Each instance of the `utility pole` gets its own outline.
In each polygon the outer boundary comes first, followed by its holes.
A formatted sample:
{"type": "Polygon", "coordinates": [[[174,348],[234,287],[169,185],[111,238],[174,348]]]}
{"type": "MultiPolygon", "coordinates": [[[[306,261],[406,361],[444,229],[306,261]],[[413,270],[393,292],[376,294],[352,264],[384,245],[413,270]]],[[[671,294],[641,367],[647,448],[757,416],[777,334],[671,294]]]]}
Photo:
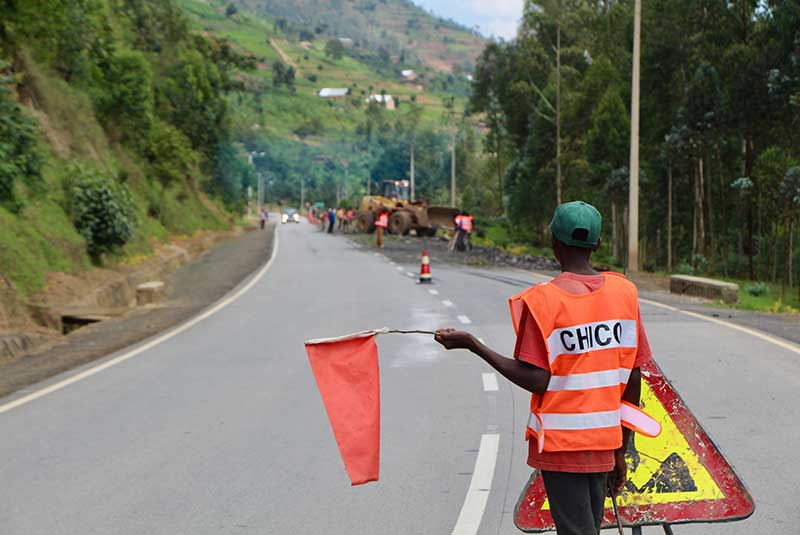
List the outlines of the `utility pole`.
{"type": "Polygon", "coordinates": [[[639,216],[639,131],[640,85],[640,57],[641,35],[641,0],[635,0],[632,78],[631,117],[630,170],[628,224],[628,249],[626,273],[637,273],[639,266],[638,236],[639,216]]]}
{"type": "Polygon", "coordinates": [[[345,159],[344,163],[345,171],[345,178],[343,187],[344,191],[344,196],[346,200],[348,196],[348,191],[349,169],[349,161],[345,159]]]}
{"type": "Polygon", "coordinates": [[[300,210],[303,210],[305,206],[305,178],[301,176],[300,184],[301,182],[301,195],[300,210]]]}
{"type": "Polygon", "coordinates": [[[262,208],[264,203],[264,177],[262,172],[258,172],[258,195],[257,200],[259,212],[262,208]]]}
{"type": "Polygon", "coordinates": [[[415,170],[414,153],[414,149],[415,141],[413,137],[412,138],[410,153],[410,201],[413,202],[415,201],[415,170]]]}
{"type": "Polygon", "coordinates": [[[562,204],[562,178],[561,155],[561,3],[559,0],[559,20],[557,24],[557,33],[556,56],[557,69],[556,84],[556,168],[557,172],[556,185],[557,205],[562,204]]]}
{"type": "Polygon", "coordinates": [[[454,127],[452,130],[451,159],[451,183],[450,187],[451,191],[450,200],[451,207],[456,207],[456,130],[454,127]]]}

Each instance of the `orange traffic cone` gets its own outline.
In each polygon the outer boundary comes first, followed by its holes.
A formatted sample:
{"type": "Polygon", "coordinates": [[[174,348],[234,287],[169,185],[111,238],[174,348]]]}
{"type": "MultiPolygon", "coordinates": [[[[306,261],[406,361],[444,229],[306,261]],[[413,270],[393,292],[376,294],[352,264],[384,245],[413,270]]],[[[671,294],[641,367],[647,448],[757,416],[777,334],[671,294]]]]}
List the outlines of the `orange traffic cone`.
{"type": "Polygon", "coordinates": [[[432,279],[430,266],[430,262],[427,250],[423,250],[422,257],[419,279],[419,283],[432,283],[432,279]]]}

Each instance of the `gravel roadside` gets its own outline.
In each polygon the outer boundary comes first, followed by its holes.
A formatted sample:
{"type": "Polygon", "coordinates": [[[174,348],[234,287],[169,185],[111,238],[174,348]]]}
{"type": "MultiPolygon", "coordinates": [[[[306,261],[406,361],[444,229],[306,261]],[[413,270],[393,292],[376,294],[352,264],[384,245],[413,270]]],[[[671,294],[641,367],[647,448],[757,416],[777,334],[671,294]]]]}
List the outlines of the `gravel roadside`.
{"type": "Polygon", "coordinates": [[[195,260],[180,268],[166,280],[167,290],[165,301],[156,306],[134,309],[122,316],[81,328],[62,338],[56,343],[24,357],[0,365],[0,397],[6,396],[37,382],[107,355],[153,336],[191,317],[226,295],[267,260],[272,249],[275,223],[270,223],[265,231],[249,230],[238,236],[215,245],[195,260]]]}

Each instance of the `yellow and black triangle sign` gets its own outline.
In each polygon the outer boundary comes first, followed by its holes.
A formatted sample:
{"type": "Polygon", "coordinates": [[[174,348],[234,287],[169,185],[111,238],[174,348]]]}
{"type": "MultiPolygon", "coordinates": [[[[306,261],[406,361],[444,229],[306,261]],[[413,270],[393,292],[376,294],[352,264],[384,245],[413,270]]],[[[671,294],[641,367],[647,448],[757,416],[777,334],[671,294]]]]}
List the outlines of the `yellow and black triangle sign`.
{"type": "MultiPolygon", "coordinates": [[[[643,382],[641,403],[643,410],[661,423],[662,433],[654,439],[634,434],[627,452],[628,481],[618,500],[620,515],[625,525],[654,525],[693,522],[729,521],[746,518],[754,512],[754,504],[751,496],[735,472],[655,363],[651,362],[642,367],[643,382]]],[[[555,529],[541,476],[534,472],[520,497],[515,513],[515,522],[520,531],[537,532],[555,529]]],[[[611,501],[607,498],[604,525],[615,525],[611,501]]]]}

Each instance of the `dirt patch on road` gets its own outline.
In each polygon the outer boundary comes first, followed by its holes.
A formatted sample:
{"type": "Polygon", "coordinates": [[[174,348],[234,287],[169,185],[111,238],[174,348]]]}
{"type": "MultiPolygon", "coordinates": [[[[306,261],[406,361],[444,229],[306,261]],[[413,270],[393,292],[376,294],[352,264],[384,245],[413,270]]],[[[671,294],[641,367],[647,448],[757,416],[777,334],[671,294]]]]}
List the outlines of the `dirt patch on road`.
{"type": "MultiPolygon", "coordinates": [[[[420,263],[422,251],[428,250],[435,274],[436,265],[442,263],[483,268],[500,267],[511,267],[556,276],[560,271],[559,265],[550,259],[538,257],[517,257],[496,249],[476,247],[469,252],[461,253],[448,250],[448,241],[440,237],[431,238],[401,237],[389,235],[385,240],[385,245],[381,252],[395,262],[414,265],[420,263]]],[[[661,275],[641,272],[631,277],[637,286],[641,297],[714,318],[722,319],[733,323],[763,331],[800,344],[800,318],[795,315],[751,312],[722,307],[708,301],[697,298],[669,294],[669,278],[661,275]]],[[[368,248],[375,248],[375,235],[353,234],[347,237],[368,248]]]]}
{"type": "Polygon", "coordinates": [[[180,268],[166,279],[167,286],[166,301],[160,305],[137,308],[117,317],[81,328],[67,335],[56,339],[27,355],[0,363],[0,397],[8,395],[22,388],[75,367],[97,359],[155,335],[193,316],[225,295],[266,261],[272,250],[275,224],[270,224],[266,231],[252,230],[213,246],[198,258],[180,268]]]}
{"type": "MultiPolygon", "coordinates": [[[[438,236],[430,238],[424,237],[387,235],[385,239],[384,249],[380,251],[396,262],[407,263],[420,263],[422,251],[427,249],[432,263],[442,262],[453,264],[477,267],[489,267],[494,266],[509,267],[546,272],[556,272],[559,268],[558,264],[547,258],[527,256],[515,256],[495,248],[473,247],[470,251],[460,252],[448,249],[449,242],[446,237],[438,236]]],[[[369,247],[375,247],[375,234],[352,234],[347,237],[360,244],[369,247]]]]}

